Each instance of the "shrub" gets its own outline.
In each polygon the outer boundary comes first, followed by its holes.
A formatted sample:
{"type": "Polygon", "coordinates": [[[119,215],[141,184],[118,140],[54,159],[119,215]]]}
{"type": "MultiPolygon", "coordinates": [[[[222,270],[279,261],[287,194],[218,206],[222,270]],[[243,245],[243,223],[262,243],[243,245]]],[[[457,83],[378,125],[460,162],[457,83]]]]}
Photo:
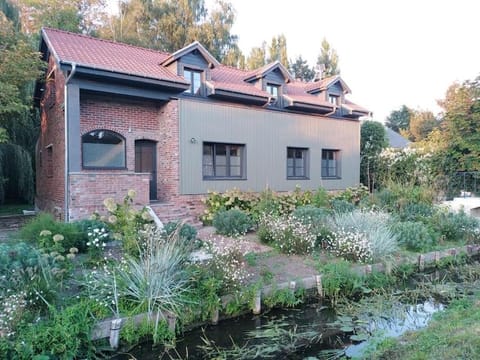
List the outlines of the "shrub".
{"type": "Polygon", "coordinates": [[[390,218],[388,214],[381,212],[363,211],[358,210],[348,213],[340,213],[335,215],[330,224],[331,229],[334,235],[333,242],[330,242],[329,248],[336,252],[347,252],[349,258],[361,259],[361,261],[378,260],[396,251],[397,247],[397,242],[395,236],[388,225],[390,218]]]}
{"type": "Polygon", "coordinates": [[[245,235],[253,226],[253,222],[247,214],[240,210],[236,209],[229,209],[231,210],[221,211],[216,214],[213,219],[213,225],[216,229],[218,233],[223,235],[237,237],[235,236],[245,235]]]}
{"type": "Polygon", "coordinates": [[[345,200],[341,199],[333,199],[331,202],[331,206],[332,210],[336,213],[346,213],[351,212],[355,210],[355,205],[345,200]]]}
{"type": "MultiPolygon", "coordinates": [[[[179,235],[185,242],[197,245],[195,242],[197,238],[197,230],[191,225],[187,223],[182,223],[179,231],[179,235]]],[[[168,236],[175,232],[180,224],[178,221],[173,221],[164,225],[164,230],[168,236]]]]}
{"type": "Polygon", "coordinates": [[[331,300],[332,305],[335,305],[341,297],[346,297],[350,298],[362,293],[363,286],[363,282],[360,276],[353,272],[349,263],[345,261],[341,261],[327,264],[319,271],[322,273],[322,283],[324,295],[331,300]]]}
{"type": "Polygon", "coordinates": [[[142,237],[138,235],[145,230],[146,226],[152,223],[152,219],[145,208],[138,210],[133,207],[133,200],[136,194],[134,190],[129,190],[122,203],[118,203],[112,198],[105,199],[103,203],[108,212],[108,216],[101,216],[97,213],[93,215],[94,219],[106,222],[108,227],[111,231],[115,239],[121,240],[123,248],[127,254],[137,256],[139,252],[139,248],[141,245],[142,237]]]}
{"type": "Polygon", "coordinates": [[[90,339],[94,319],[91,315],[90,309],[90,305],[88,301],[82,301],[58,311],[51,307],[51,317],[35,324],[26,326],[22,331],[16,344],[15,351],[21,359],[48,359],[52,358],[57,359],[90,358],[95,358],[95,349],[90,339]]]}
{"type": "Polygon", "coordinates": [[[376,195],[381,207],[389,211],[395,211],[409,204],[423,204],[432,205],[435,197],[435,193],[433,189],[425,186],[390,184],[389,186],[383,189],[378,193],[376,195]]]}
{"type": "Polygon", "coordinates": [[[334,196],[334,200],[343,200],[355,205],[358,205],[361,200],[368,197],[370,194],[367,186],[362,185],[360,185],[356,187],[350,187],[334,196]]]}
{"type": "Polygon", "coordinates": [[[434,214],[434,209],[432,205],[424,203],[409,203],[402,207],[399,211],[399,216],[402,221],[411,221],[415,222],[420,221],[425,222],[434,214]]]}
{"type": "MultiPolygon", "coordinates": [[[[33,244],[38,244],[39,236],[44,229],[50,231],[53,235],[60,234],[64,237],[63,242],[64,248],[68,250],[73,247],[77,248],[80,252],[86,249],[87,236],[81,227],[81,224],[77,223],[65,223],[56,221],[52,215],[47,213],[40,213],[23,227],[20,230],[19,235],[20,239],[33,244]]],[[[53,243],[48,244],[53,246],[53,243]]]]}
{"type": "Polygon", "coordinates": [[[440,210],[435,214],[431,220],[432,227],[447,241],[475,241],[478,239],[480,222],[478,219],[468,215],[463,210],[457,213],[450,212],[446,210],[440,210]]]}
{"type": "Polygon", "coordinates": [[[26,300],[28,300],[31,305],[40,304],[39,294],[48,300],[54,299],[56,295],[56,291],[63,280],[68,274],[62,263],[69,260],[56,254],[45,254],[40,252],[31,246],[25,243],[9,244],[0,244],[0,300],[11,294],[23,292],[26,300]]]}
{"type": "Polygon", "coordinates": [[[278,217],[270,215],[264,215],[260,220],[259,228],[262,229],[259,236],[262,241],[271,243],[283,253],[288,254],[309,254],[314,248],[317,237],[311,227],[311,225],[305,224],[291,215],[278,217]]]}
{"type": "Polygon", "coordinates": [[[330,217],[330,211],[324,208],[319,208],[311,205],[307,205],[296,208],[292,214],[293,217],[298,220],[305,225],[309,226],[311,230],[317,238],[316,245],[321,244],[325,237],[328,237],[328,231],[325,227],[328,222],[328,218],[330,217]]]}
{"type": "Polygon", "coordinates": [[[394,231],[397,236],[398,242],[399,244],[409,250],[415,251],[428,250],[433,247],[437,243],[436,238],[436,234],[431,230],[422,222],[407,221],[405,222],[401,222],[395,223],[392,227],[392,231],[394,231]]]}
{"type": "Polygon", "coordinates": [[[365,233],[349,230],[340,229],[333,231],[333,236],[325,241],[327,250],[328,250],[334,255],[343,259],[358,262],[362,262],[366,263],[371,261],[373,257],[373,254],[370,241],[365,233]]]}
{"type": "Polygon", "coordinates": [[[236,188],[234,188],[223,193],[213,192],[208,192],[208,197],[204,200],[205,208],[204,214],[200,216],[200,220],[206,225],[211,225],[215,214],[223,210],[229,210],[235,208],[250,214],[251,209],[255,206],[258,201],[259,197],[257,193],[242,191],[236,188]]]}

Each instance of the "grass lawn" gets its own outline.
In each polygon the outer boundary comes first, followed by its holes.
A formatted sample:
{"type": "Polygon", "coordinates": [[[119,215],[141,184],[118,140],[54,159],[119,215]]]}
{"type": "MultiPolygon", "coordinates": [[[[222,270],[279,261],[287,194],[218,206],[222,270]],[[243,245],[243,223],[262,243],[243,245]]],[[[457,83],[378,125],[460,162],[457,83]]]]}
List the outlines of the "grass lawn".
{"type": "Polygon", "coordinates": [[[428,327],[420,331],[409,333],[398,339],[388,339],[379,345],[374,355],[367,357],[370,359],[385,359],[420,360],[441,359],[445,360],[456,359],[480,359],[480,292],[477,292],[474,296],[460,300],[453,301],[444,312],[435,314],[428,327]]]}
{"type": "Polygon", "coordinates": [[[0,205],[0,216],[13,215],[15,215],[22,214],[22,210],[33,210],[33,205],[31,204],[19,203],[5,203],[7,204],[0,205]]]}

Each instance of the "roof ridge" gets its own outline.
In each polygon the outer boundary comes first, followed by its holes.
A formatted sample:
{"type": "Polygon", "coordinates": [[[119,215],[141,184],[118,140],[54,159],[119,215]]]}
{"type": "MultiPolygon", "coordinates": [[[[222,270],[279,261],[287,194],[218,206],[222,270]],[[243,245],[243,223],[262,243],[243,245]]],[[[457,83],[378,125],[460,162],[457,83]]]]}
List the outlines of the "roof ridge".
{"type": "Polygon", "coordinates": [[[137,49],[151,51],[149,52],[157,53],[169,56],[171,53],[159,50],[152,49],[150,48],[133,45],[122,42],[115,41],[107,39],[94,37],[89,35],[82,34],[54,28],[48,27],[42,27],[42,30],[45,30],[57,32],[66,34],[79,37],[86,39],[118,45],[137,49]]]}

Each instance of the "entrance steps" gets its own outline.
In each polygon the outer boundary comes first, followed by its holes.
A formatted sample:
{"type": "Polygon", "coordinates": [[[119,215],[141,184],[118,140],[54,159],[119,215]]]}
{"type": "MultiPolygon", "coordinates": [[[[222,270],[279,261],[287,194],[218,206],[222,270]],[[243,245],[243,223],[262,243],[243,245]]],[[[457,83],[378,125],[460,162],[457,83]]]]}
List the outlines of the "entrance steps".
{"type": "Polygon", "coordinates": [[[203,226],[196,216],[192,215],[187,207],[182,207],[172,203],[152,202],[149,205],[163,224],[173,221],[182,221],[187,223],[198,229],[203,226]]]}

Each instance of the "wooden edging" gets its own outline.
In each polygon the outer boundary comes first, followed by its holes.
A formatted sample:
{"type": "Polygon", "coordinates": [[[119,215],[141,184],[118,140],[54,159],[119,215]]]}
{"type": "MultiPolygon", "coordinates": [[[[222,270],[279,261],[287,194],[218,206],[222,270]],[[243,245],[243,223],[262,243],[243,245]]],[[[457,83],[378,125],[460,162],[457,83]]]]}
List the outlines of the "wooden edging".
{"type": "MultiPolygon", "coordinates": [[[[100,322],[95,325],[90,338],[94,340],[105,338],[109,338],[110,346],[114,349],[118,348],[121,328],[126,324],[133,321],[134,325],[138,326],[147,319],[151,321],[166,320],[170,330],[175,332],[176,320],[175,315],[168,313],[157,312],[152,314],[145,313],[129,317],[109,319],[100,322]]],[[[322,280],[322,274],[310,276],[294,281],[289,281],[274,285],[265,286],[257,291],[253,300],[251,311],[255,314],[261,314],[262,299],[271,296],[277,291],[288,289],[293,292],[299,289],[309,290],[314,288],[321,299],[324,295],[322,280]]],[[[404,262],[416,265],[421,272],[427,267],[433,265],[437,265],[441,259],[449,257],[456,257],[457,255],[464,254],[468,256],[474,256],[480,254],[480,245],[469,245],[458,248],[453,248],[445,250],[421,254],[415,259],[410,259],[404,262]]],[[[392,264],[375,263],[356,267],[353,270],[360,275],[368,275],[373,272],[377,272],[390,274],[392,270],[392,264]]],[[[219,320],[228,318],[228,316],[221,317],[218,307],[212,314],[210,324],[217,324],[219,320]]],[[[230,302],[234,297],[232,294],[221,297],[221,304],[224,306],[230,302]]],[[[206,321],[202,323],[197,323],[191,327],[196,327],[208,324],[206,321]]]]}

